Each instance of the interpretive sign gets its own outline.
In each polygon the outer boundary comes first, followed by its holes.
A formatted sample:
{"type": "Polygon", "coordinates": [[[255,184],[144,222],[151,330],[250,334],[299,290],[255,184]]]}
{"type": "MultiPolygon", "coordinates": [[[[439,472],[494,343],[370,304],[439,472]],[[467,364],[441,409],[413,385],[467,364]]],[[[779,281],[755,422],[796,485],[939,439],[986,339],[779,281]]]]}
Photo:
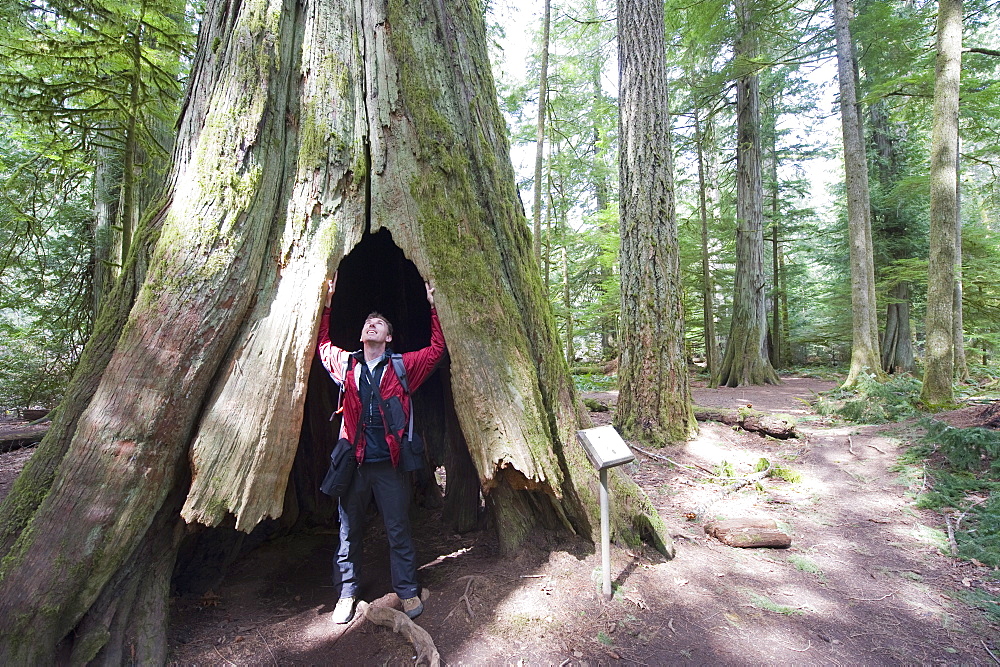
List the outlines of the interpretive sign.
{"type": "Polygon", "coordinates": [[[577,431],[577,437],[595,468],[601,470],[633,461],[635,457],[615,428],[610,425],[577,431]]]}

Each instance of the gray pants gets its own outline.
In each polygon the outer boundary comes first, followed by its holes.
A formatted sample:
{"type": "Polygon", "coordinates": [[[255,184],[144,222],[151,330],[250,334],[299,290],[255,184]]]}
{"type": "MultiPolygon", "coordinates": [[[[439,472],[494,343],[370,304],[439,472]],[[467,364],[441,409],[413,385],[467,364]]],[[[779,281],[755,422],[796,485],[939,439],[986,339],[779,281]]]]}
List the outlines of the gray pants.
{"type": "Polygon", "coordinates": [[[356,473],[351,488],[340,499],[339,511],[340,521],[340,544],[334,564],[334,584],[341,586],[340,597],[357,597],[365,522],[365,514],[369,501],[373,494],[384,522],[390,550],[390,570],[393,589],[402,600],[419,594],[416,579],[416,555],[412,540],[408,515],[411,490],[408,475],[386,462],[361,464],[356,473]]]}

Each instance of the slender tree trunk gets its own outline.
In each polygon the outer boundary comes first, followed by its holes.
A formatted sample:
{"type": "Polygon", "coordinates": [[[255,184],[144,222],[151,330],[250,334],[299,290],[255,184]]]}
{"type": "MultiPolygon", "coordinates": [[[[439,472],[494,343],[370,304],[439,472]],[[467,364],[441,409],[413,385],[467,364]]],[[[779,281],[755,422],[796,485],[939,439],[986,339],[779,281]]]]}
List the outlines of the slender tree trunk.
{"type": "Polygon", "coordinates": [[[737,201],[736,268],[732,317],[730,332],[721,366],[718,384],[732,387],[748,385],[777,384],[779,380],[768,359],[766,348],[767,321],[763,229],[763,199],[761,177],[761,159],[759,81],[754,60],[758,54],[755,18],[748,0],[737,0],[735,4],[737,20],[737,35],[734,47],[735,58],[741,68],[737,81],[737,201]]]}
{"type": "MultiPolygon", "coordinates": [[[[595,207],[598,214],[605,212],[609,202],[606,169],[600,147],[602,125],[600,121],[599,111],[603,103],[603,93],[601,83],[602,70],[604,58],[596,60],[591,70],[591,77],[593,109],[593,143],[592,148],[593,154],[591,175],[595,198],[595,207]]],[[[600,333],[601,359],[606,361],[614,357],[614,345],[616,318],[602,313],[598,321],[600,333]]],[[[607,260],[609,253],[604,244],[598,249],[599,265],[599,276],[602,290],[612,274],[612,268],[607,260]]],[[[603,232],[607,233],[607,225],[602,221],[600,225],[603,232]]]]}
{"type": "Polygon", "coordinates": [[[962,0],[939,0],[937,26],[937,58],[935,78],[934,117],[931,146],[930,172],[931,192],[926,333],[927,339],[921,400],[929,407],[940,408],[954,404],[954,309],[956,264],[957,196],[958,188],[957,177],[958,125],[962,35],[962,0]]]}
{"type": "MultiPolygon", "coordinates": [[[[890,291],[886,305],[886,325],[881,341],[881,367],[886,373],[912,372],[915,367],[913,340],[910,323],[911,311],[912,285],[907,281],[894,285],[890,291]]],[[[885,110],[883,101],[870,106],[872,139],[877,157],[875,170],[883,194],[889,192],[897,186],[899,166],[902,159],[892,138],[888,115],[885,110]]],[[[886,239],[897,242],[913,233],[905,212],[891,200],[887,204],[877,207],[873,206],[873,215],[881,220],[881,232],[886,239]]],[[[891,254],[892,259],[909,259],[913,254],[906,250],[898,249],[891,254]]]]}
{"type": "Polygon", "coordinates": [[[541,223],[542,179],[544,159],[545,135],[548,89],[548,70],[551,0],[544,0],[542,39],[540,62],[537,127],[536,132],[536,148],[534,172],[533,229],[533,245],[536,262],[541,265],[541,223]]]}
{"type": "Polygon", "coordinates": [[[121,228],[121,265],[128,254],[137,223],[138,211],[136,160],[139,149],[138,124],[140,111],[139,106],[140,89],[142,81],[143,64],[141,50],[142,46],[141,41],[142,19],[145,7],[144,2],[141,6],[139,19],[132,35],[132,79],[130,83],[130,95],[125,135],[121,193],[121,202],[118,208],[118,221],[121,228]]]}
{"type": "Polygon", "coordinates": [[[769,148],[771,222],[771,269],[772,281],[771,314],[772,365],[776,368],[781,368],[788,363],[788,344],[781,318],[782,290],[784,283],[782,253],[780,238],[781,229],[780,208],[780,186],[778,174],[777,124],[777,114],[775,102],[772,97],[770,113],[769,128],[771,142],[769,148]]]}
{"type": "Polygon", "coordinates": [[[794,363],[793,350],[791,344],[791,338],[788,305],[788,278],[785,263],[784,253],[780,252],[778,258],[779,262],[781,317],[782,338],[785,342],[785,363],[794,363]]]}
{"type": "Polygon", "coordinates": [[[834,16],[837,46],[838,74],[843,135],[851,268],[853,340],[850,371],[843,385],[846,389],[855,386],[861,373],[867,373],[882,376],[875,295],[874,258],[871,230],[871,212],[867,161],[862,123],[857,101],[857,68],[850,29],[851,11],[849,0],[834,0],[834,16]]]}
{"type": "MultiPolygon", "coordinates": [[[[165,610],[181,521],[215,526],[231,515],[243,532],[285,511],[289,474],[296,455],[325,279],[358,242],[382,228],[438,291],[437,304],[449,349],[455,413],[485,496],[493,510],[503,552],[513,551],[539,520],[588,536],[596,529],[597,477],[574,436],[583,421],[535,262],[527,223],[519,206],[505,131],[488,65],[483,14],[463,2],[334,5],[320,2],[233,3],[212,0],[206,8],[167,195],[140,223],[123,277],[109,298],[51,430],[0,509],[0,663],[53,664],[57,653],[78,661],[161,663],[165,657],[165,610]]],[[[628,478],[617,473],[614,531],[625,540],[644,534],[669,553],[669,536],[648,500],[628,478]]],[[[361,276],[359,300],[373,300],[375,284],[361,276]]]]}
{"type": "Polygon", "coordinates": [[[118,154],[110,148],[102,147],[97,150],[99,158],[94,171],[94,221],[93,225],[94,253],[92,262],[93,298],[92,312],[95,320],[103,303],[111,291],[120,274],[121,264],[121,237],[120,228],[116,229],[118,222],[118,211],[120,203],[121,167],[118,154]]]}
{"type": "Polygon", "coordinates": [[[709,251],[708,208],[708,197],[705,172],[704,145],[706,133],[703,133],[699,117],[699,110],[696,106],[694,113],[695,142],[697,149],[697,156],[699,191],[699,209],[701,225],[701,246],[703,314],[703,332],[705,343],[705,354],[710,383],[714,383],[718,376],[720,359],[720,354],[715,330],[714,283],[711,271],[709,251]]]}
{"type": "Polygon", "coordinates": [[[970,378],[965,349],[963,306],[962,229],[959,147],[956,143],[956,158],[955,162],[956,170],[955,245],[955,288],[953,300],[954,361],[955,379],[959,382],[968,382],[970,378]]]}
{"type": "Polygon", "coordinates": [[[657,0],[618,0],[620,97],[619,114],[620,157],[621,273],[622,318],[620,331],[621,357],[619,372],[620,394],[615,420],[623,435],[661,445],[686,439],[697,427],[690,400],[683,335],[683,313],[669,133],[670,129],[665,51],[663,4],[657,0]]]}

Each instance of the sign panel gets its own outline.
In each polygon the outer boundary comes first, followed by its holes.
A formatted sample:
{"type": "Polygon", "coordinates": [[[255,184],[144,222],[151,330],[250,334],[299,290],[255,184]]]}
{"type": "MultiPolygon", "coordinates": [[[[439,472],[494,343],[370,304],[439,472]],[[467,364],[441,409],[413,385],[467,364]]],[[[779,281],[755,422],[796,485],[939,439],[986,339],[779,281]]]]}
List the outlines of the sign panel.
{"type": "Polygon", "coordinates": [[[635,457],[615,428],[610,425],[577,431],[577,437],[595,468],[600,470],[617,466],[633,461],[635,457]]]}

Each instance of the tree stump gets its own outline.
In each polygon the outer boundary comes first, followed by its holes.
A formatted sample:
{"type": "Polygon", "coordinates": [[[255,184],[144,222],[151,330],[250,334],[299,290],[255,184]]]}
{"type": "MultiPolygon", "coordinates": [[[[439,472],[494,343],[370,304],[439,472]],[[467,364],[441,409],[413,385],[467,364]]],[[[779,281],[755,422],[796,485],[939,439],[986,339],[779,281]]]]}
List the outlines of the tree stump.
{"type": "Polygon", "coordinates": [[[705,532],[728,546],[743,548],[765,547],[776,548],[785,548],[791,546],[791,536],[781,530],[773,519],[749,518],[741,518],[711,522],[705,525],[705,532]]]}

